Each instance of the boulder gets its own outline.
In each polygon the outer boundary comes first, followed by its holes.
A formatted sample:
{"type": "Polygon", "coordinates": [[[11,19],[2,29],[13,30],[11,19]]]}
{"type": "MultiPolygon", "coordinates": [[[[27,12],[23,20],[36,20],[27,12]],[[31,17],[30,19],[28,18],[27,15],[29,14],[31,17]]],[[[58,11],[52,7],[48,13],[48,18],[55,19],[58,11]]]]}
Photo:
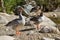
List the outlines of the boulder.
{"type": "Polygon", "coordinates": [[[40,24],[42,25],[53,26],[55,27],[56,25],[56,23],[55,23],[50,19],[44,15],[44,17],[43,15],[44,19],[42,23],[40,24]]]}
{"type": "Polygon", "coordinates": [[[41,40],[55,40],[55,39],[43,37],[41,40]]]}
{"type": "Polygon", "coordinates": [[[51,26],[41,26],[40,32],[47,33],[60,33],[58,28],[51,26]]]}
{"type": "Polygon", "coordinates": [[[6,24],[8,21],[6,18],[0,15],[0,24],[6,24]]]}
{"type": "Polygon", "coordinates": [[[0,36],[0,40],[14,40],[15,38],[8,36],[0,36]]]}
{"type": "Polygon", "coordinates": [[[15,34],[15,31],[13,29],[12,30],[10,26],[8,29],[8,27],[0,25],[0,37],[2,35],[6,35],[15,34]]]}
{"type": "Polygon", "coordinates": [[[10,15],[6,13],[1,13],[0,11],[0,15],[5,16],[10,16],[10,15]]]}
{"type": "Polygon", "coordinates": [[[60,37],[56,37],[55,40],[60,40],[60,37]]]}
{"type": "Polygon", "coordinates": [[[60,12],[60,7],[57,7],[56,11],[55,9],[54,12],[60,12]]]}
{"type": "Polygon", "coordinates": [[[8,23],[8,22],[13,20],[14,19],[18,18],[18,16],[12,15],[10,15],[6,13],[0,13],[0,24],[4,24],[8,23]]]}

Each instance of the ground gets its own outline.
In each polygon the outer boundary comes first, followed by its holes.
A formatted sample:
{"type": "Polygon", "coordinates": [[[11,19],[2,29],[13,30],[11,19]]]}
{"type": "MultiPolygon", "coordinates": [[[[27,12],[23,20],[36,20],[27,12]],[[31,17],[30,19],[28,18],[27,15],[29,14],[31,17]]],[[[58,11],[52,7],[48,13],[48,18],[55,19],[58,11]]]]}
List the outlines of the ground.
{"type": "MultiPolygon", "coordinates": [[[[41,33],[34,31],[36,30],[33,30],[29,31],[22,32],[22,34],[17,37],[16,35],[12,36],[10,34],[10,36],[15,38],[15,40],[41,40],[43,37],[57,39],[55,40],[59,39],[60,40],[60,33],[56,34],[57,33],[41,33]]],[[[7,35],[9,35],[9,33],[14,33],[14,32],[10,30],[8,31],[6,31],[6,27],[1,24],[0,25],[0,36],[7,35]]],[[[58,19],[55,19],[51,17],[48,18],[50,18],[57,24],[60,24],[60,22],[60,18],[59,20],[60,16],[58,19]]],[[[59,28],[58,26],[59,30],[60,28],[59,29],[60,26],[60,25],[59,26],[59,28]]],[[[48,15],[47,13],[46,15],[48,15]]],[[[57,15],[58,15],[58,14],[57,13],[57,15]]]]}

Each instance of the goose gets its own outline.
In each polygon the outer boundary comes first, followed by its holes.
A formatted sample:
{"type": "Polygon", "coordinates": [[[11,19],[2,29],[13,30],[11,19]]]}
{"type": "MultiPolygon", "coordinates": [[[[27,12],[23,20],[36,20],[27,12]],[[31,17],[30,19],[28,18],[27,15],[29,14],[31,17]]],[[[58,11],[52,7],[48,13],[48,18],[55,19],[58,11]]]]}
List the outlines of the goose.
{"type": "Polygon", "coordinates": [[[36,8],[37,11],[35,12],[36,14],[36,15],[31,17],[30,20],[35,26],[37,31],[38,30],[40,29],[40,23],[43,22],[44,18],[43,16],[43,12],[39,9],[39,7],[36,8]],[[37,10],[37,9],[38,9],[39,10],[37,10]]]}
{"type": "Polygon", "coordinates": [[[23,15],[22,14],[23,10],[19,5],[18,10],[19,13],[18,14],[19,18],[13,20],[7,23],[5,26],[9,26],[7,27],[12,26],[12,28],[16,31],[16,35],[20,35],[22,33],[18,31],[21,29],[19,28],[24,27],[25,23],[25,19],[23,15]]]}

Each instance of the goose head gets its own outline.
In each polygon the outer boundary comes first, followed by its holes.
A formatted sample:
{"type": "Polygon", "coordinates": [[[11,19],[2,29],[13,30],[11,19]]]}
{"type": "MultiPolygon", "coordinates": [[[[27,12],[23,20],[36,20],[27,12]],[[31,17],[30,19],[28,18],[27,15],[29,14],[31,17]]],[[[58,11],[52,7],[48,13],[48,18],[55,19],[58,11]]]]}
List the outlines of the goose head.
{"type": "Polygon", "coordinates": [[[23,9],[21,6],[18,6],[17,9],[20,15],[21,13],[22,15],[23,9]]]}
{"type": "Polygon", "coordinates": [[[22,20],[23,16],[22,14],[23,10],[24,9],[20,6],[17,6],[17,12],[20,20],[22,20]]]}

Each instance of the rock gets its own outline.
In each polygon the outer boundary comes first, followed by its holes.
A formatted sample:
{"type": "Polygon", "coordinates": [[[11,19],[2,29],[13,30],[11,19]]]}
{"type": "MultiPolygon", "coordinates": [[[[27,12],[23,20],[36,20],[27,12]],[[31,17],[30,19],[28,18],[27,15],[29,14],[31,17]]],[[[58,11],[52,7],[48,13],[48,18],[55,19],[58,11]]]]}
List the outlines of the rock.
{"type": "Polygon", "coordinates": [[[0,29],[0,37],[2,35],[6,35],[15,34],[15,31],[13,29],[5,27],[6,26],[1,26],[0,29]]]}
{"type": "Polygon", "coordinates": [[[29,4],[30,5],[24,5],[24,9],[25,13],[28,13],[26,14],[30,13],[30,12],[33,7],[33,6],[29,4]]]}
{"type": "Polygon", "coordinates": [[[8,36],[0,36],[0,40],[14,40],[15,38],[8,36]]]}
{"type": "Polygon", "coordinates": [[[40,32],[46,33],[50,33],[52,31],[51,28],[50,28],[46,26],[41,26],[41,28],[40,32]]]}
{"type": "Polygon", "coordinates": [[[55,9],[54,12],[60,12],[60,7],[57,7],[56,11],[55,9]]]}
{"type": "Polygon", "coordinates": [[[55,28],[56,24],[56,22],[55,24],[52,20],[45,16],[43,16],[44,18],[43,22],[40,24],[43,25],[54,26],[55,28]]]}
{"type": "Polygon", "coordinates": [[[41,40],[55,40],[55,39],[43,37],[41,40]]]}
{"type": "Polygon", "coordinates": [[[4,24],[8,23],[8,20],[4,17],[0,15],[0,24],[4,24]]]}
{"type": "Polygon", "coordinates": [[[53,14],[52,15],[53,18],[58,18],[57,14],[55,13],[53,14]]]}
{"type": "Polygon", "coordinates": [[[40,32],[47,33],[60,33],[60,30],[59,32],[58,28],[51,26],[41,26],[41,28],[40,32]]]}
{"type": "Polygon", "coordinates": [[[4,24],[8,23],[8,22],[13,20],[17,18],[18,18],[18,16],[12,15],[10,15],[6,13],[0,13],[0,21],[1,25],[3,22],[4,24]]]}
{"type": "Polygon", "coordinates": [[[10,15],[6,13],[1,13],[0,11],[0,15],[4,16],[2,15],[6,16],[10,16],[10,15]]]}
{"type": "Polygon", "coordinates": [[[55,40],[60,40],[60,37],[56,37],[55,40]]]}

